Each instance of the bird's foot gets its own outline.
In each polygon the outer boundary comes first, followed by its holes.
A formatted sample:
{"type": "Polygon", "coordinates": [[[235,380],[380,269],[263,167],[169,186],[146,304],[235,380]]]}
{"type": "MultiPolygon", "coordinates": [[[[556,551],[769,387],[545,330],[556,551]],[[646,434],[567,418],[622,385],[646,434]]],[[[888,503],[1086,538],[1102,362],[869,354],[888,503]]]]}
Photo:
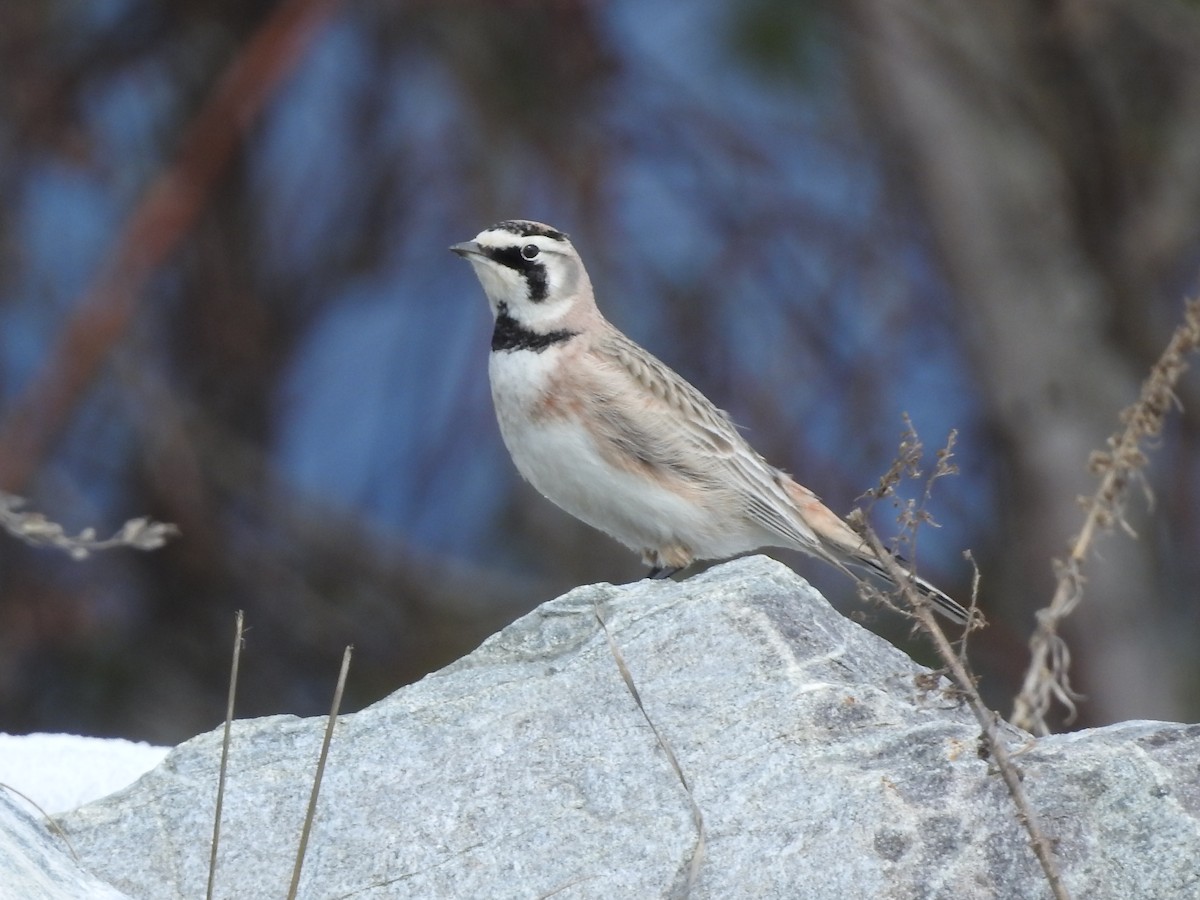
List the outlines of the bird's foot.
{"type": "Polygon", "coordinates": [[[662,580],[668,578],[685,568],[681,566],[674,567],[660,566],[653,566],[645,577],[649,580],[662,580]]]}

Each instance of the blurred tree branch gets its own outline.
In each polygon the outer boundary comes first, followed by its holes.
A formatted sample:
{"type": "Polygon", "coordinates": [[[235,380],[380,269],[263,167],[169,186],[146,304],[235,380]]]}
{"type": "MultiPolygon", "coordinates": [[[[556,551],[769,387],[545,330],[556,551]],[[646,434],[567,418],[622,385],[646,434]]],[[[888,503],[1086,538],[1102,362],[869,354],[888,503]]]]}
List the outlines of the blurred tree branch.
{"type": "Polygon", "coordinates": [[[78,302],[42,369],[0,422],[0,489],[22,491],[49,451],[102,364],[129,325],[148,277],[161,265],[195,223],[242,138],[340,0],[284,0],[231,63],[209,99],[184,134],[176,161],[152,182],[127,221],[106,264],[78,302]]]}

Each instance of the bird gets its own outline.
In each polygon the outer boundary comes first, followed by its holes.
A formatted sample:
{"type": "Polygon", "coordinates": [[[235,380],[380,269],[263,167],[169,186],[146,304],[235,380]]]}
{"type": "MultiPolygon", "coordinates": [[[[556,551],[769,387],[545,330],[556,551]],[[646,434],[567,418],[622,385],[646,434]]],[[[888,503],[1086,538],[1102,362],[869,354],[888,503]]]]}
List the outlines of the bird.
{"type": "MultiPolygon", "coordinates": [[[[764,459],[742,436],[730,417],[681,376],[611,324],[599,311],[585,265],[566,233],[539,222],[517,219],[503,221],[448,249],[469,261],[487,297],[494,319],[488,370],[495,412],[502,438],[520,474],[539,492],[563,510],[640,554],[652,578],[668,578],[696,561],[725,559],[765,547],[793,548],[825,561],[851,575],[862,569],[890,583],[889,569],[856,531],[807,488],[764,459]]],[[[918,576],[897,556],[892,559],[939,613],[962,625],[971,619],[966,609],[938,588],[918,576]]]]}

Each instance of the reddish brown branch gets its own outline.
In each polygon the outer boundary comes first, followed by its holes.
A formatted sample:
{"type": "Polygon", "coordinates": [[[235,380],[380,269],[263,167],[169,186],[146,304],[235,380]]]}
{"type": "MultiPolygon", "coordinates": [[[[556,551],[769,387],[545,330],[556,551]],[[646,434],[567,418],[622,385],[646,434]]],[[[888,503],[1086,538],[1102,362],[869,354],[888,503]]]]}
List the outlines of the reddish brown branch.
{"type": "Polygon", "coordinates": [[[157,176],[131,214],[100,271],[78,301],[41,370],[0,422],[0,491],[21,492],[69,422],[75,408],[113,348],[128,328],[147,280],[161,266],[196,222],[250,124],[255,121],[284,78],[290,73],[319,29],[341,0],[283,0],[229,66],[207,102],[186,129],[176,161],[157,176]]]}

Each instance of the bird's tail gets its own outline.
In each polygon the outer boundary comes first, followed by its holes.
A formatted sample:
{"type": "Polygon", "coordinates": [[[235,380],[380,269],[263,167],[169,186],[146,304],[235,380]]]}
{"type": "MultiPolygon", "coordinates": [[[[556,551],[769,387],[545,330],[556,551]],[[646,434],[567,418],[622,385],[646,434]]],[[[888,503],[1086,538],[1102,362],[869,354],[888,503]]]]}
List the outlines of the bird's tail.
{"type": "MultiPolygon", "coordinates": [[[[877,558],[861,537],[842,519],[822,504],[812,492],[789,478],[780,483],[795,505],[802,519],[815,538],[818,546],[800,547],[825,558],[842,569],[864,569],[890,583],[895,583],[882,561],[877,558]]],[[[956,623],[966,625],[971,619],[970,612],[937,587],[913,573],[910,565],[898,556],[893,556],[894,561],[905,571],[918,591],[929,600],[934,610],[956,623]]]]}
{"type": "MultiPolygon", "coordinates": [[[[912,580],[913,585],[921,595],[927,598],[934,610],[957,624],[966,625],[970,620],[970,612],[951,597],[931,583],[911,572],[911,568],[903,558],[895,555],[894,560],[912,580]]],[[[896,583],[879,560],[856,553],[854,559],[846,560],[850,565],[865,568],[891,584],[896,583]]]]}

